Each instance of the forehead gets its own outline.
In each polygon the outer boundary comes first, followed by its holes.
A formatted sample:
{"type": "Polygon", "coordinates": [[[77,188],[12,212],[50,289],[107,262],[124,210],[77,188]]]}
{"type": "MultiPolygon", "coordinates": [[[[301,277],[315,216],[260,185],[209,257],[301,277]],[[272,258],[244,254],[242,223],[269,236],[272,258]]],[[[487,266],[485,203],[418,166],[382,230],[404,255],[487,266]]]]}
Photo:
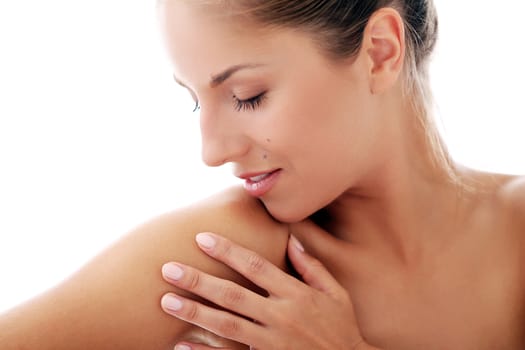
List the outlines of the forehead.
{"type": "Polygon", "coordinates": [[[207,83],[212,75],[234,65],[252,64],[271,65],[293,65],[296,59],[312,50],[313,45],[308,35],[289,29],[262,26],[239,16],[233,16],[231,9],[222,7],[217,4],[212,6],[203,5],[201,1],[181,0],[164,0],[159,6],[160,21],[164,35],[166,46],[174,68],[174,73],[185,85],[202,84],[207,83]]]}
{"type": "Polygon", "coordinates": [[[226,11],[221,11],[221,6],[206,6],[183,0],[165,0],[159,6],[159,11],[161,26],[167,49],[175,69],[177,76],[183,77],[197,65],[206,66],[212,70],[208,74],[224,69],[226,65],[239,64],[243,62],[235,62],[231,60],[243,60],[254,54],[261,54],[264,38],[261,30],[257,30],[255,26],[230,16],[226,11]]]}

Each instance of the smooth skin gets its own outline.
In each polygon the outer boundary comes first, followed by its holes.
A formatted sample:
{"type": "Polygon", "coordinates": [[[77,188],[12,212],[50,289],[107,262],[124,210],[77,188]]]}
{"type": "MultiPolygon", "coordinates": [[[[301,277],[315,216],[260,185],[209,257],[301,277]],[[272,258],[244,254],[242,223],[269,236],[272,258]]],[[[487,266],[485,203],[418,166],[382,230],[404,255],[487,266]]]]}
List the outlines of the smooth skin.
{"type": "MultiPolygon", "coordinates": [[[[375,347],[385,349],[520,349],[525,347],[525,291],[524,287],[525,181],[523,177],[483,173],[453,164],[463,185],[456,184],[442,167],[436,165],[416,110],[403,93],[402,80],[406,50],[403,21],[395,9],[379,9],[368,22],[360,51],[355,58],[335,62],[322,53],[307,33],[287,28],[264,28],[248,21],[228,17],[219,7],[207,10],[191,1],[164,1],[161,6],[166,42],[177,79],[199,103],[204,161],[212,167],[232,162],[235,174],[282,169],[279,181],[261,199],[269,213],[281,222],[297,223],[322,208],[319,226],[332,234],[331,239],[317,240],[315,234],[291,230],[310,254],[329,270],[302,276],[305,283],[299,284],[265,262],[258,275],[245,271],[249,253],[216,236],[218,250],[204,250],[270,292],[267,298],[256,297],[247,290],[213,278],[193,266],[181,265],[186,274],[178,280],[164,276],[173,285],[196,293],[234,312],[209,309],[185,299],[175,309],[167,302],[178,293],[168,293],[163,299],[164,311],[221,335],[263,349],[302,349],[308,339],[307,349],[375,347]],[[240,308],[212,292],[227,289],[244,302],[240,308]],[[210,83],[210,79],[234,66],[244,66],[219,84],[210,83]],[[342,314],[333,313],[333,302],[341,304],[342,314]],[[238,312],[259,322],[252,323],[237,315],[238,312]],[[352,306],[338,292],[345,289],[352,306]],[[303,310],[318,310],[315,316],[303,310]],[[199,280],[196,287],[187,280],[199,280]],[[257,96],[265,97],[250,105],[257,96]]],[[[310,258],[288,247],[290,257],[298,270],[310,258]]],[[[206,344],[182,343],[197,349],[209,349],[206,344]]]]}
{"type": "MultiPolygon", "coordinates": [[[[241,343],[248,344],[254,349],[376,349],[365,342],[360,333],[355,318],[352,304],[347,292],[318,261],[304,252],[304,248],[293,235],[288,243],[288,256],[304,283],[287,274],[257,254],[212,233],[201,233],[196,237],[201,249],[214,258],[228,265],[259,286],[267,291],[269,295],[265,297],[242,288],[233,283],[199,271],[191,267],[172,263],[164,266],[163,273],[166,280],[177,286],[194,294],[205,297],[214,303],[243,316],[231,315],[178,296],[174,294],[168,294],[162,298],[162,306],[169,313],[183,320],[200,326],[222,337],[235,340],[241,343]],[[179,271],[175,274],[169,273],[174,267],[179,271]]],[[[185,350],[184,346],[201,350],[214,348],[206,345],[186,342],[180,342],[175,350],[185,350]]],[[[308,225],[313,226],[304,231],[313,236],[322,237],[328,234],[311,223],[303,223],[303,229],[308,225]]]]}
{"type": "MultiPolygon", "coordinates": [[[[173,52],[177,77],[190,87],[200,102],[205,161],[211,166],[233,161],[236,172],[264,170],[275,167],[283,168],[282,180],[260,203],[234,188],[202,202],[151,221],[120,240],[59,286],[0,316],[0,349],[171,349],[178,343],[247,350],[247,345],[229,341],[163,313],[159,304],[168,292],[188,298],[189,294],[163,280],[160,271],[169,260],[192,268],[190,274],[207,273],[264,294],[208,251],[199,249],[194,240],[199,232],[211,232],[225,236],[234,248],[234,242],[266,259],[264,265],[286,269],[286,249],[299,271],[310,263],[322,269],[309,255],[316,257],[336,280],[332,280],[324,270],[311,278],[303,274],[304,283],[299,285],[284,274],[276,278],[315,296],[312,300],[289,298],[290,306],[299,300],[301,308],[278,309],[282,321],[298,330],[315,328],[318,341],[326,339],[339,345],[355,327],[350,317],[349,328],[341,331],[327,323],[334,315],[320,314],[316,317],[293,321],[298,309],[308,312],[312,303],[333,307],[334,299],[344,313],[353,311],[363,342],[347,344],[358,349],[374,346],[389,349],[524,349],[523,281],[525,214],[525,181],[518,177],[488,174],[461,169],[462,176],[475,190],[463,193],[449,183],[429,159],[430,151],[414,121],[414,112],[403,102],[399,79],[404,47],[398,18],[377,15],[365,34],[364,49],[351,65],[330,65],[303,34],[273,30],[270,36],[250,26],[223,25],[188,6],[180,9],[166,7],[166,14],[192,15],[177,20],[187,20],[185,34],[194,47],[177,46],[184,55],[173,52]],[[212,90],[208,83],[210,75],[222,71],[227,66],[264,58],[266,71],[245,71],[212,90]],[[243,99],[268,89],[264,109],[237,111],[230,90],[243,99]],[[269,214],[286,222],[300,221],[319,208],[326,208],[320,230],[305,222],[288,226],[273,220],[269,214]],[[337,283],[348,293],[352,308],[345,297],[318,290],[337,283]],[[296,251],[288,238],[291,231],[304,246],[307,254],[296,251]],[[325,338],[325,332],[333,332],[342,338],[325,338]]],[[[271,349],[294,342],[275,320],[267,321],[277,326],[271,332],[282,332],[271,349]]],[[[228,263],[236,267],[246,252],[235,248],[228,263]]],[[[256,298],[256,305],[245,305],[246,309],[259,309],[274,298],[256,298]]],[[[204,290],[204,300],[215,297],[204,290]]],[[[168,7],[183,3],[164,1],[168,7]]],[[[273,278],[279,271],[268,267],[273,278]]],[[[214,280],[224,286],[232,284],[214,280]]]]}
{"type": "MultiPolygon", "coordinates": [[[[272,219],[258,201],[248,196],[239,188],[231,188],[198,203],[165,215],[143,225],[121,239],[64,282],[30,301],[0,315],[0,350],[38,349],[45,350],[94,350],[139,349],[172,350],[177,341],[196,341],[232,349],[248,349],[245,345],[223,339],[211,333],[171,317],[164,313],[159,306],[162,295],[173,289],[162,277],[160,271],[164,263],[173,259],[198,268],[212,275],[227,279],[261,292],[238,274],[201,252],[195,242],[195,235],[202,231],[213,230],[244,246],[257,252],[280,268],[286,269],[285,252],[289,234],[288,228],[272,219]]],[[[185,296],[191,296],[180,289],[175,290],[185,296]]]]}

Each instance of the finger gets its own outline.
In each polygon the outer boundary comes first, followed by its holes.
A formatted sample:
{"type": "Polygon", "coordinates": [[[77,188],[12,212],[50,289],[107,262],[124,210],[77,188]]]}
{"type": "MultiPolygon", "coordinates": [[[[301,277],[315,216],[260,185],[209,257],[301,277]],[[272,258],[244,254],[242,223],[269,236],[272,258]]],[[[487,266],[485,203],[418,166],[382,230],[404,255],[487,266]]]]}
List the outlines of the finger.
{"type": "Polygon", "coordinates": [[[207,330],[221,337],[229,339],[245,344],[264,344],[264,340],[267,335],[264,326],[260,325],[228,312],[212,308],[192,300],[170,293],[163,295],[161,302],[161,306],[165,312],[177,318],[207,330]]]}
{"type": "Polygon", "coordinates": [[[322,263],[305,252],[304,248],[295,236],[291,235],[288,244],[288,255],[294,267],[308,285],[337,299],[344,298],[347,292],[322,264],[322,263]]]}
{"type": "Polygon", "coordinates": [[[166,281],[180,288],[190,292],[234,312],[238,313],[253,319],[260,317],[259,321],[264,321],[268,307],[264,306],[271,302],[262,296],[231,281],[222,279],[205,273],[189,266],[175,263],[167,263],[162,268],[162,274],[166,281]]]}
{"type": "Polygon", "coordinates": [[[313,256],[323,261],[329,269],[335,273],[342,273],[347,272],[348,264],[342,263],[345,257],[354,256],[351,252],[356,248],[352,244],[336,237],[330,233],[326,231],[310,220],[306,220],[301,222],[290,225],[290,232],[301,241],[309,255],[313,256]]]}
{"type": "Polygon", "coordinates": [[[288,295],[301,286],[301,283],[281,270],[258,254],[234,243],[227,239],[212,233],[200,233],[196,236],[196,240],[199,246],[205,253],[229,266],[254,283],[265,290],[272,295],[279,297],[280,296],[288,295]]]}
{"type": "Polygon", "coordinates": [[[338,252],[347,249],[350,245],[349,243],[338,238],[329,232],[325,230],[312,221],[310,220],[303,220],[303,221],[296,223],[290,225],[290,231],[294,236],[298,238],[305,247],[311,254],[316,256],[318,252],[338,252]]]}

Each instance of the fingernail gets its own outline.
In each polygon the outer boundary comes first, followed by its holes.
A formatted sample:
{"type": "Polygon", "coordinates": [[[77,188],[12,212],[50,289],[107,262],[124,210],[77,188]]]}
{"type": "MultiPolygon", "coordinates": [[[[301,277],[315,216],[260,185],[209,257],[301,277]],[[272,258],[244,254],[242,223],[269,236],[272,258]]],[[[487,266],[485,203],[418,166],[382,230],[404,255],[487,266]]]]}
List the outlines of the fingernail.
{"type": "Polygon", "coordinates": [[[206,233],[200,233],[196,235],[196,240],[199,245],[204,248],[209,249],[213,249],[216,244],[216,240],[210,235],[206,233]]]}
{"type": "Polygon", "coordinates": [[[183,344],[179,344],[181,345],[176,345],[174,349],[175,350],[191,350],[191,347],[187,345],[183,344]]]}
{"type": "Polygon", "coordinates": [[[175,311],[179,311],[182,307],[182,301],[174,296],[170,294],[163,296],[161,303],[163,307],[167,310],[177,312],[175,311]]]}
{"type": "Polygon", "coordinates": [[[163,275],[168,278],[177,281],[181,279],[183,277],[184,273],[183,269],[177,265],[176,265],[172,263],[168,263],[168,264],[163,265],[162,270],[163,275]]]}
{"type": "Polygon", "coordinates": [[[292,234],[291,237],[292,242],[296,248],[297,249],[301,252],[304,252],[305,250],[303,246],[296,237],[292,234]]]}

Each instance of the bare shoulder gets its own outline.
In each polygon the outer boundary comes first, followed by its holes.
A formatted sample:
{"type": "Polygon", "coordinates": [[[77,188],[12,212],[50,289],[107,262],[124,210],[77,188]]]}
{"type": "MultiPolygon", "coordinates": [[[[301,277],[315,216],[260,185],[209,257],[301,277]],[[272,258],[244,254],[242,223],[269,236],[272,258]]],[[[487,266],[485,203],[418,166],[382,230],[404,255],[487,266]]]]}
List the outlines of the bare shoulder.
{"type": "MultiPolygon", "coordinates": [[[[288,226],[274,220],[268,213],[260,201],[247,195],[241,187],[232,187],[200,201],[156,218],[138,228],[127,237],[124,237],[122,243],[134,246],[125,250],[129,260],[137,258],[137,247],[141,248],[142,261],[148,261],[148,263],[135,264],[135,268],[140,270],[145,275],[157,275],[157,281],[151,281],[149,294],[158,296],[150,300],[156,303],[155,308],[160,312],[159,296],[168,291],[174,291],[192,298],[196,297],[163,282],[159,275],[162,264],[171,261],[184,263],[221,278],[229,279],[256,291],[257,287],[227,266],[216,261],[203,253],[198,247],[195,241],[196,234],[202,232],[215,232],[259,254],[281,269],[286,270],[286,250],[288,239],[288,226]]],[[[235,349],[244,347],[217,337],[197,327],[191,327],[186,331],[175,331],[171,328],[163,328],[164,332],[160,331],[161,327],[157,324],[156,328],[161,338],[182,339],[192,339],[206,342],[212,340],[217,345],[235,349]]],[[[171,317],[166,317],[170,320],[164,326],[172,322],[178,322],[180,327],[185,326],[171,317]]]]}
{"type": "Polygon", "coordinates": [[[167,315],[161,310],[160,299],[165,292],[173,291],[193,297],[165,282],[160,274],[163,263],[174,261],[193,266],[216,276],[234,281],[255,290],[254,286],[235,271],[204,254],[195,244],[195,234],[205,231],[216,232],[258,253],[280,268],[285,269],[288,227],[273,220],[259,201],[246,195],[242,189],[232,188],[197,203],[161,216],[142,225],[123,237],[94,258],[79,271],[55,288],[0,318],[0,349],[38,348],[59,350],[71,348],[72,343],[76,349],[142,349],[147,348],[172,349],[177,340],[192,340],[208,342],[233,349],[246,349],[243,345],[222,340],[205,331],[167,315]],[[61,312],[56,312],[57,304],[61,312]]]}
{"type": "MultiPolygon", "coordinates": [[[[288,236],[288,226],[278,222],[269,215],[260,201],[246,194],[241,187],[232,187],[200,201],[161,216],[139,227],[135,234],[148,236],[163,240],[169,246],[192,243],[190,246],[198,250],[194,242],[194,238],[197,233],[209,231],[222,235],[243,246],[259,253],[278,266],[283,266],[285,259],[285,249],[288,236]]],[[[193,254],[196,252],[191,249],[193,254]]]]}
{"type": "Polygon", "coordinates": [[[505,207],[506,208],[516,224],[525,231],[525,176],[513,176],[508,178],[500,188],[499,194],[505,207]]]}
{"type": "Polygon", "coordinates": [[[511,226],[518,228],[525,228],[525,176],[490,173],[468,169],[468,178],[473,184],[475,197],[481,200],[485,203],[489,203],[488,207],[492,215],[505,218],[511,226]]]}
{"type": "Polygon", "coordinates": [[[525,247],[525,176],[491,173],[469,169],[465,172],[468,183],[471,189],[467,191],[472,199],[477,213],[483,217],[477,216],[477,222],[485,222],[484,228],[491,227],[493,231],[504,232],[509,233],[509,238],[513,237],[523,242],[525,247]]]}

